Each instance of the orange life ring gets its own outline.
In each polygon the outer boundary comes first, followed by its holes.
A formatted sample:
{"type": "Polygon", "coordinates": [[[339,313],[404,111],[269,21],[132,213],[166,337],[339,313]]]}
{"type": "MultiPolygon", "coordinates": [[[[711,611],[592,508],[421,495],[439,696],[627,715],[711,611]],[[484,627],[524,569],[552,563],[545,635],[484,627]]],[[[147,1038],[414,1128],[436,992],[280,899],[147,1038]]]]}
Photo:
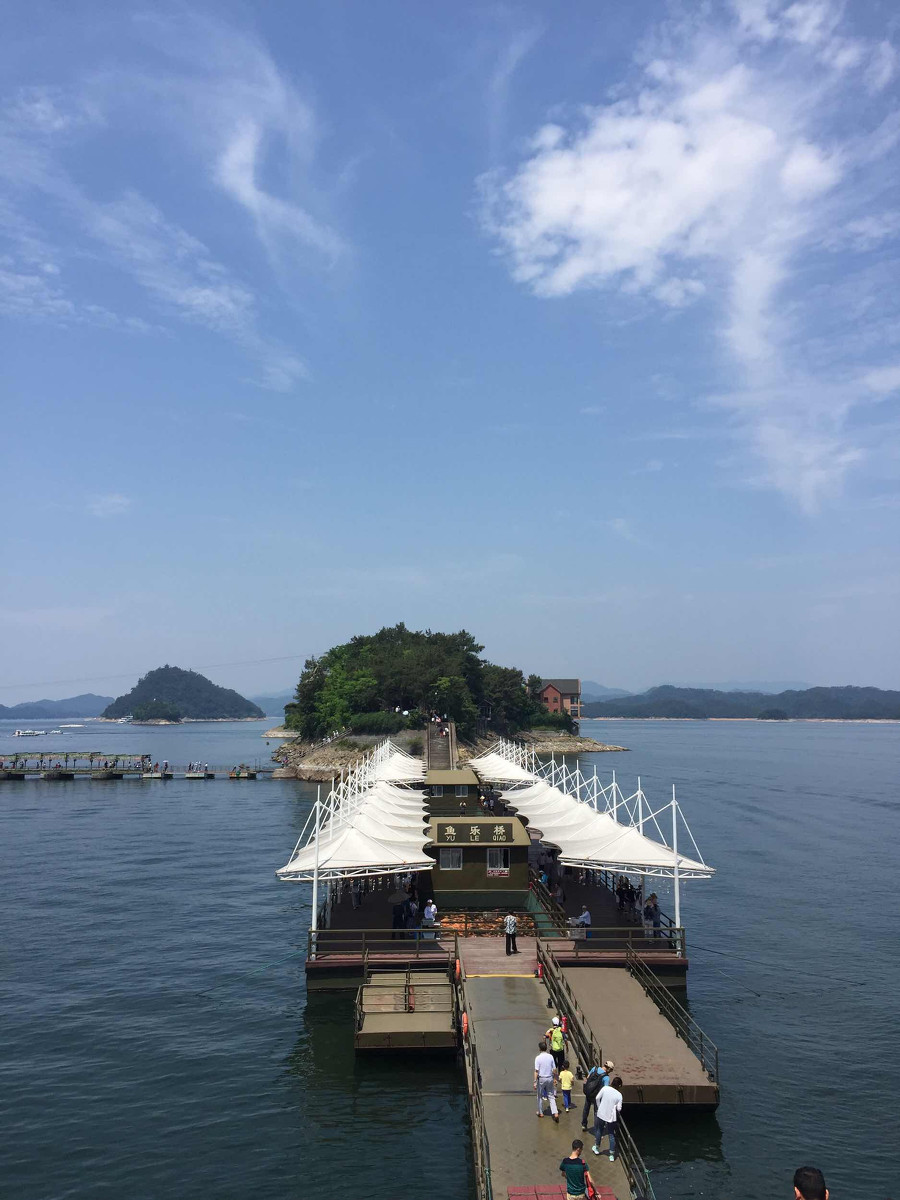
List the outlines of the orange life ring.
{"type": "Polygon", "coordinates": [[[455,978],[458,983],[461,978],[461,964],[458,958],[455,963],[455,978]]]}
{"type": "Polygon", "coordinates": [[[463,1037],[468,1038],[469,1024],[467,1012],[464,1011],[462,1015],[462,1029],[463,1037]]]}

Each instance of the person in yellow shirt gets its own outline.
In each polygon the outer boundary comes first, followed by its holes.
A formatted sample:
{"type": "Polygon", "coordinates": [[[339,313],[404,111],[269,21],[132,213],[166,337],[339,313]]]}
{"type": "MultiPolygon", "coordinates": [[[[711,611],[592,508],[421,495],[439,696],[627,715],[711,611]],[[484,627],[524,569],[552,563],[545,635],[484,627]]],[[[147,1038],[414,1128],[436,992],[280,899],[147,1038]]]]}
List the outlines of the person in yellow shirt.
{"type": "Polygon", "coordinates": [[[569,1112],[572,1107],[572,1091],[574,1080],[574,1075],[570,1068],[569,1060],[565,1060],[562,1069],[559,1074],[559,1081],[562,1094],[564,1111],[569,1112]]]}

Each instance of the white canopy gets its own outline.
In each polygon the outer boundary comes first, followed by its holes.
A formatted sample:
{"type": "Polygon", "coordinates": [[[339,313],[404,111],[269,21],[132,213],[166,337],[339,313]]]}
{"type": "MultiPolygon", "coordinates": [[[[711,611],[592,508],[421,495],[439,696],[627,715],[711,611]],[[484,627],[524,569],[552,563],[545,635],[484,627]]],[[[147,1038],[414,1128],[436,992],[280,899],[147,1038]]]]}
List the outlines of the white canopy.
{"type": "Polygon", "coordinates": [[[413,757],[396,747],[391,742],[392,751],[387,759],[377,765],[374,770],[374,778],[379,781],[406,782],[417,782],[424,779],[425,771],[423,759],[413,757]]]}
{"type": "Polygon", "coordinates": [[[427,870],[433,866],[433,859],[424,853],[424,847],[428,839],[424,797],[422,791],[411,791],[387,782],[379,782],[338,809],[324,812],[317,836],[315,828],[305,846],[296,849],[289,863],[276,872],[280,878],[295,880],[312,880],[317,871],[320,879],[358,877],[402,870],[427,870]]]}
{"type": "Polygon", "coordinates": [[[677,854],[667,845],[645,835],[634,825],[621,824],[607,812],[602,812],[498,755],[489,753],[472,762],[472,766],[489,780],[527,779],[529,783],[501,792],[505,803],[526,818],[530,826],[540,831],[543,841],[559,848],[562,864],[591,869],[605,868],[616,871],[633,871],[660,876],[674,876],[676,869],[682,878],[711,876],[715,871],[702,862],[677,854]]]}

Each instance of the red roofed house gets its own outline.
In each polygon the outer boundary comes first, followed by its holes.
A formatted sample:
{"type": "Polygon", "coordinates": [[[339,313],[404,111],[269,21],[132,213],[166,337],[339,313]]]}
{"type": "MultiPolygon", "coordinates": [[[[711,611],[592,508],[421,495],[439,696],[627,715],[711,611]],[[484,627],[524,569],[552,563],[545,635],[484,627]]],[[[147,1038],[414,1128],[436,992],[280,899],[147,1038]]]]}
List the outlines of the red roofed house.
{"type": "Polygon", "coordinates": [[[573,718],[578,719],[581,715],[581,685],[579,679],[542,679],[542,685],[539,695],[541,701],[550,713],[568,712],[573,718]]]}

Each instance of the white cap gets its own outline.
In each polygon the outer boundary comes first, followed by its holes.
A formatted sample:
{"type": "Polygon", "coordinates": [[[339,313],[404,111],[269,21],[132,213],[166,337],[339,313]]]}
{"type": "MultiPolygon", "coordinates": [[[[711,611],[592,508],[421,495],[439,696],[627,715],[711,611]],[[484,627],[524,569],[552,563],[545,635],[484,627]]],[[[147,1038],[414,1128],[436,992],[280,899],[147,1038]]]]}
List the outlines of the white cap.
{"type": "Polygon", "coordinates": [[[560,1020],[558,1016],[554,1016],[552,1019],[552,1025],[557,1026],[560,1024],[560,1020]]]}

